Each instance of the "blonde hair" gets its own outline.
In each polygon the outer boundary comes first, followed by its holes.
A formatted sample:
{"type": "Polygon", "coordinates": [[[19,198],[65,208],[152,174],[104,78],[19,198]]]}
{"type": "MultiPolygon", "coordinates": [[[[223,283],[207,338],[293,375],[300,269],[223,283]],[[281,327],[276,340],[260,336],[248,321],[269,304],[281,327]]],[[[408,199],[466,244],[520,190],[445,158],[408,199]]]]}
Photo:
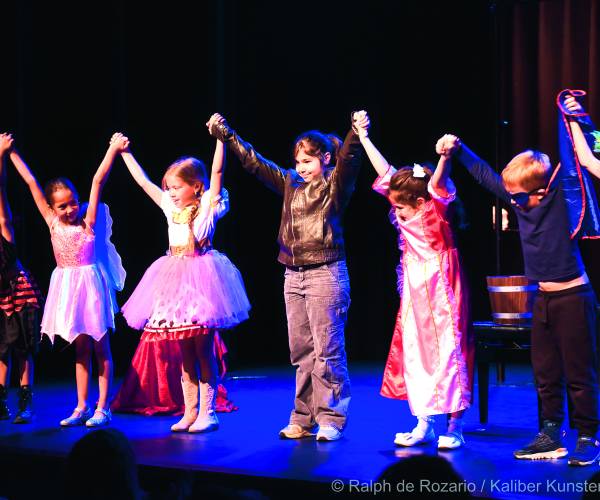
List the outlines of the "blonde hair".
{"type": "Polygon", "coordinates": [[[502,171],[501,176],[505,186],[512,185],[510,186],[520,185],[528,192],[546,187],[551,177],[551,166],[549,158],[546,154],[532,150],[527,150],[516,155],[507,165],[502,171]]]}
{"type": "Polygon", "coordinates": [[[162,189],[166,191],[167,187],[166,178],[172,175],[179,177],[182,181],[191,186],[199,182],[201,185],[198,195],[201,196],[207,188],[208,180],[206,168],[203,162],[193,157],[183,157],[178,159],[167,168],[162,180],[162,189]]]}

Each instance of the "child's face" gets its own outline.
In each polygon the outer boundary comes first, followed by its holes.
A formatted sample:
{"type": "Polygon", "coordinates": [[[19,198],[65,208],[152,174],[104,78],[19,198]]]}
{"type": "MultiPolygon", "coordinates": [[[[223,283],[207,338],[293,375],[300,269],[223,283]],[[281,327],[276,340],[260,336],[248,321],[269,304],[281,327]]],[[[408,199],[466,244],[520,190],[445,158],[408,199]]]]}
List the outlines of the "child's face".
{"type": "Polygon", "coordinates": [[[74,224],[77,222],[79,213],[79,202],[70,189],[61,188],[52,193],[52,208],[63,224],[74,224]]]}
{"type": "Polygon", "coordinates": [[[319,157],[308,155],[302,147],[296,156],[296,170],[305,182],[309,182],[323,174],[323,167],[329,163],[331,157],[330,153],[325,153],[323,162],[319,157]]]}
{"type": "Polygon", "coordinates": [[[179,176],[171,174],[167,176],[165,180],[166,182],[166,188],[173,202],[177,208],[183,208],[197,202],[198,198],[196,194],[200,188],[200,184],[196,183],[192,185],[185,182],[179,176]]]}
{"type": "Polygon", "coordinates": [[[511,197],[511,205],[521,210],[526,211],[538,206],[546,193],[544,188],[538,188],[528,192],[520,183],[515,183],[513,184],[505,184],[505,187],[511,197]]]}
{"type": "Polygon", "coordinates": [[[425,202],[425,199],[421,197],[417,198],[417,202],[415,206],[402,202],[397,201],[392,193],[388,198],[394,209],[396,217],[403,222],[410,220],[422,210],[425,202]]]}

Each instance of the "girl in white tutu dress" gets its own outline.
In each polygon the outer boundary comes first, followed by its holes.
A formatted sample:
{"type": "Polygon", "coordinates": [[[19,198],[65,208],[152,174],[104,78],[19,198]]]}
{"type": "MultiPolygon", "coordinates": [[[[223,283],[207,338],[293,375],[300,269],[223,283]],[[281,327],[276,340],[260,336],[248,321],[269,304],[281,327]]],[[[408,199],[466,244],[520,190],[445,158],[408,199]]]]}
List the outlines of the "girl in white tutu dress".
{"type": "Polygon", "coordinates": [[[77,192],[69,179],[58,178],[48,182],[43,193],[36,179],[16,150],[11,152],[11,158],[17,170],[30,189],[37,207],[48,225],[57,265],[51,277],[40,330],[53,342],[56,335],[76,346],[76,364],[77,406],[71,416],[59,422],[63,426],[86,425],[90,427],[105,425],[111,421],[108,398],[112,377],[113,365],[107,329],[114,329],[114,313],[118,311],[114,292],[123,288],[125,272],[121,265],[121,260],[110,240],[112,232],[112,221],[106,205],[100,203],[101,192],[115,157],[122,149],[127,140],[120,134],[114,134],[104,158],[94,176],[87,208],[80,205],[77,192]],[[99,395],[95,413],[88,405],[88,390],[92,350],[98,363],[99,395]]]}
{"type": "MultiPolygon", "coordinates": [[[[229,210],[228,192],[222,187],[224,164],[224,145],[217,141],[209,184],[204,165],[199,160],[189,157],[179,159],[165,170],[161,188],[150,181],[129,150],[123,151],[122,156],[133,178],[162,210],[168,222],[169,252],[151,265],[122,309],[123,314],[131,328],[144,329],[140,343],[169,340],[179,342],[182,364],[182,385],[185,410],[182,419],[171,427],[172,431],[204,432],[218,429],[218,421],[215,411],[218,372],[214,348],[215,334],[221,329],[231,328],[247,318],[250,307],[240,273],[227,257],[211,247],[217,221],[229,210]],[[199,364],[200,380],[197,370],[199,364]]],[[[129,373],[123,386],[131,384],[129,373]]],[[[158,378],[166,379],[168,374],[158,374],[158,378]]],[[[138,373],[139,380],[145,373],[138,373]]],[[[142,372],[145,367],[137,366],[142,372]]]]}

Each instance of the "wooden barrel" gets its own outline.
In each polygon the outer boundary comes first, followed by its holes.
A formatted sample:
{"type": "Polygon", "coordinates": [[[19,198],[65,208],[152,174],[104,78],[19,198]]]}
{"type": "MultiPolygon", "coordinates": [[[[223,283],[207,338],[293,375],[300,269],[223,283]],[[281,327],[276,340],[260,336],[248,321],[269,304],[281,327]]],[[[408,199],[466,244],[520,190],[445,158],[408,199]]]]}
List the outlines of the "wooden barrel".
{"type": "Polygon", "coordinates": [[[537,291],[538,287],[537,283],[524,276],[490,276],[486,277],[492,313],[492,321],[499,324],[514,325],[526,325],[531,323],[533,300],[537,291]]]}

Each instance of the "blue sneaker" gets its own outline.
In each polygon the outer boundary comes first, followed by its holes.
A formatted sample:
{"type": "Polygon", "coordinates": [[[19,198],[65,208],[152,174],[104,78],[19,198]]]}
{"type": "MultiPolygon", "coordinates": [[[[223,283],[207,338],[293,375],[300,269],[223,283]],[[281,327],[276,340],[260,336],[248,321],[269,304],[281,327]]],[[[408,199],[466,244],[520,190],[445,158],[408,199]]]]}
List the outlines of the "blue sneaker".
{"type": "Polygon", "coordinates": [[[568,454],[568,450],[561,441],[561,435],[560,424],[555,422],[546,421],[542,429],[530,443],[523,448],[513,452],[514,457],[518,459],[527,459],[531,460],[550,459],[562,458],[568,454]]]}
{"type": "Polygon", "coordinates": [[[568,460],[568,464],[574,466],[584,466],[591,465],[600,459],[600,443],[592,436],[580,435],[577,442],[575,451],[571,454],[568,460]]]}

